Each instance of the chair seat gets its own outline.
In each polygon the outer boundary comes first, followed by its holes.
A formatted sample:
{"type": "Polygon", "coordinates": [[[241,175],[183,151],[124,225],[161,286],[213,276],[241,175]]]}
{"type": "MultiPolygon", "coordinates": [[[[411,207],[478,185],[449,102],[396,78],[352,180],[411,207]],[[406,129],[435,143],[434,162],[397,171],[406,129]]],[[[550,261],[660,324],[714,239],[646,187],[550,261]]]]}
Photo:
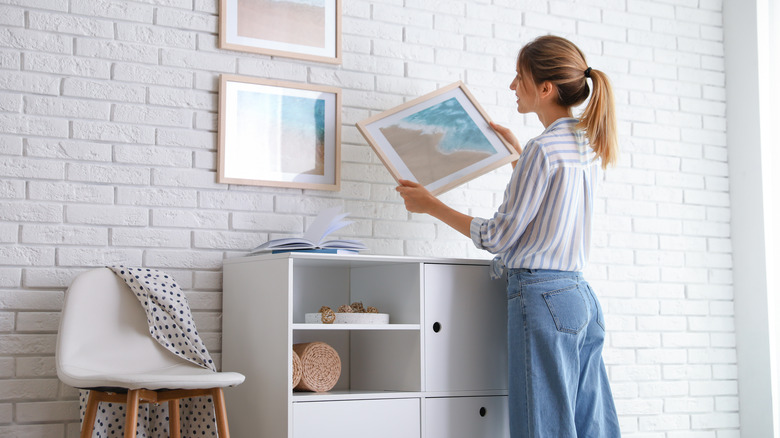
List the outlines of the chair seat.
{"type": "Polygon", "coordinates": [[[195,367],[186,364],[155,370],[146,370],[142,372],[102,373],[93,370],[75,367],[64,367],[59,375],[60,379],[65,383],[76,388],[119,387],[130,389],[147,389],[151,390],[166,389],[182,389],[221,388],[238,385],[244,381],[245,376],[235,372],[213,372],[209,370],[195,367]]]}

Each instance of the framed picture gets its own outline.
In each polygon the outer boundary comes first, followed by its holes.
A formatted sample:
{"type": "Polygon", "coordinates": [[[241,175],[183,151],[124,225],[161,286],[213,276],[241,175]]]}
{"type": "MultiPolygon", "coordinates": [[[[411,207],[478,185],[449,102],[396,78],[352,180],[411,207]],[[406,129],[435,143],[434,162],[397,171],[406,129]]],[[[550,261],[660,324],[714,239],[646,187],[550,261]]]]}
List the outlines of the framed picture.
{"type": "Polygon", "coordinates": [[[395,179],[405,179],[415,181],[423,185],[434,195],[443,193],[476,177],[517,159],[519,155],[514,148],[494,131],[488,123],[490,119],[462,82],[458,82],[357,123],[359,130],[373,148],[395,179]]]}
{"type": "Polygon", "coordinates": [[[331,190],[340,190],[340,156],[341,90],[337,88],[254,78],[232,75],[222,75],[220,81],[218,182],[223,183],[331,190]]]}
{"type": "Polygon", "coordinates": [[[341,63],[341,0],[220,0],[220,19],[219,44],[220,48],[337,64],[341,63]]]}

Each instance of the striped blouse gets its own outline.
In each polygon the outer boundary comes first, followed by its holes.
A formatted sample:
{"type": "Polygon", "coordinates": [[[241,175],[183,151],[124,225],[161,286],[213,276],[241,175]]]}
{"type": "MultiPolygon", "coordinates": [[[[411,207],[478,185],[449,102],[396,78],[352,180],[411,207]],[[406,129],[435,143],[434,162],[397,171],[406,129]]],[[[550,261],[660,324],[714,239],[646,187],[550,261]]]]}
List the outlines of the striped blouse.
{"type": "Polygon", "coordinates": [[[497,255],[495,263],[509,268],[548,269],[570,271],[581,271],[588,259],[591,235],[591,219],[593,211],[594,194],[600,174],[600,160],[595,155],[582,131],[574,129],[579,120],[572,118],[562,118],[549,125],[542,134],[528,142],[522,152],[505,192],[503,203],[491,219],[474,218],[470,225],[471,238],[476,246],[497,255]]]}

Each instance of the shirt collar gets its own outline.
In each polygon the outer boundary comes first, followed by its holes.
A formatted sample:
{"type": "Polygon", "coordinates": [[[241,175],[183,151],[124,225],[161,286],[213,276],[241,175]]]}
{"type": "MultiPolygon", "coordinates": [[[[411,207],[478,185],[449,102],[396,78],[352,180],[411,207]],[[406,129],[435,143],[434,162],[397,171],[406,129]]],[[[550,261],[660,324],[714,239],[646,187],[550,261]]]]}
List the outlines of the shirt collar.
{"type": "Polygon", "coordinates": [[[580,122],[578,119],[571,117],[564,117],[558,119],[551,124],[545,129],[543,133],[547,133],[564,127],[570,125],[574,125],[580,122]]]}

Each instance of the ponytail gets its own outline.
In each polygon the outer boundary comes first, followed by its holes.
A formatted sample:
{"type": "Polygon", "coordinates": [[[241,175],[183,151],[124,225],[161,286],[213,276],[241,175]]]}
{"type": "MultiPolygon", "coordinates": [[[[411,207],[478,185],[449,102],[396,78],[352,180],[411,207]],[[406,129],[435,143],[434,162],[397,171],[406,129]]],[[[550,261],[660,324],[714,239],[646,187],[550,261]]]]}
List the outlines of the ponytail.
{"type": "Polygon", "coordinates": [[[613,94],[609,79],[603,72],[588,68],[593,85],[593,90],[589,101],[581,116],[577,127],[584,131],[594,152],[602,161],[602,168],[606,169],[607,165],[616,164],[618,151],[617,126],[613,94]]]}
{"type": "Polygon", "coordinates": [[[528,74],[536,85],[549,81],[555,85],[558,92],[558,104],[567,107],[578,106],[590,96],[590,100],[582,114],[577,127],[583,131],[597,157],[601,159],[603,168],[616,163],[618,154],[617,127],[614,98],[610,82],[605,73],[588,67],[583,53],[572,42],[560,37],[547,35],[539,37],[522,48],[518,56],[518,69],[528,74]],[[587,81],[588,76],[593,82],[593,91],[591,94],[587,81]]]}

